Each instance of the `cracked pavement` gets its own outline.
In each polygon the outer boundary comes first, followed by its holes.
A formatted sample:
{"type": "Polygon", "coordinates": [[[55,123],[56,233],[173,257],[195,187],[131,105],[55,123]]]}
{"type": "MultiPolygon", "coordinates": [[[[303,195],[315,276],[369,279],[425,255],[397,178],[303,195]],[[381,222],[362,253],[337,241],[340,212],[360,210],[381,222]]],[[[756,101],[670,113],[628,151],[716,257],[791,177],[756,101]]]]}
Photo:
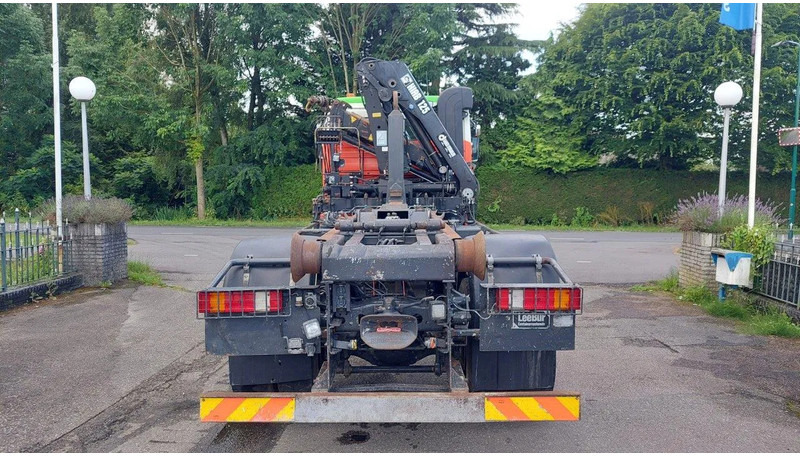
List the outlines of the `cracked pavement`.
{"type": "MultiPolygon", "coordinates": [[[[579,319],[576,351],[559,353],[557,388],[582,392],[582,419],[576,423],[407,424],[403,425],[344,423],[339,424],[239,425],[204,424],[197,421],[198,399],[201,392],[226,385],[226,359],[203,353],[202,322],[194,318],[194,294],[182,290],[121,284],[110,290],[87,290],[0,314],[0,451],[263,451],[665,451],[800,452],[800,342],[739,334],[731,322],[707,316],[700,309],[662,295],[631,292],[625,284],[663,277],[676,263],[677,233],[567,233],[548,233],[566,271],[578,281],[588,284],[586,309],[579,319]]],[[[276,230],[238,228],[130,227],[129,236],[138,242],[129,248],[131,259],[148,261],[171,284],[193,291],[209,283],[240,239],[268,234],[276,230]]]]}

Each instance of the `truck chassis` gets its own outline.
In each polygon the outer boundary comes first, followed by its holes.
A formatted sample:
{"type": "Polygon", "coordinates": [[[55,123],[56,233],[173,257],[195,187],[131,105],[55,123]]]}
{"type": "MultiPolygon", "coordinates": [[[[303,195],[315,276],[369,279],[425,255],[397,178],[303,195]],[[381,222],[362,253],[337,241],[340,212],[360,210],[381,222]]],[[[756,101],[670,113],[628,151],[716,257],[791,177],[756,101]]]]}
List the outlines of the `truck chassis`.
{"type": "Polygon", "coordinates": [[[323,176],[323,193],[313,201],[313,224],[291,235],[242,241],[209,287],[197,293],[197,315],[205,321],[207,352],[229,356],[229,376],[232,392],[207,392],[201,399],[200,420],[213,422],[276,421],[315,422],[453,422],[575,420],[580,418],[580,395],[554,391],[557,350],[574,350],[576,315],[582,313],[583,289],[566,277],[545,237],[528,233],[497,233],[474,220],[479,185],[472,168],[479,146],[471,126],[472,91],[465,87],[449,88],[439,96],[438,115],[403,62],[366,59],[357,65],[366,113],[362,117],[346,103],[324,97],[312,97],[307,106],[319,106],[326,112],[314,133],[323,176]]]}

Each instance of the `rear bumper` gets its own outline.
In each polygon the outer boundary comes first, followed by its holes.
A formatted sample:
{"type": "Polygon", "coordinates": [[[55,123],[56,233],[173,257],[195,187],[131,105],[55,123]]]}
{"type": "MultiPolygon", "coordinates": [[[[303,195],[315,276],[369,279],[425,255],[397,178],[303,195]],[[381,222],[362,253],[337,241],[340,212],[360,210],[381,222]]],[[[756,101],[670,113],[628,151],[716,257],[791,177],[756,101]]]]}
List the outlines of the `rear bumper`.
{"type": "Polygon", "coordinates": [[[538,421],[578,421],[580,417],[580,393],[554,392],[469,393],[463,392],[433,393],[341,393],[319,392],[297,393],[250,393],[210,392],[203,395],[200,402],[200,419],[204,422],[287,422],[310,423],[365,422],[399,423],[418,422],[432,423],[449,422],[538,421]]]}

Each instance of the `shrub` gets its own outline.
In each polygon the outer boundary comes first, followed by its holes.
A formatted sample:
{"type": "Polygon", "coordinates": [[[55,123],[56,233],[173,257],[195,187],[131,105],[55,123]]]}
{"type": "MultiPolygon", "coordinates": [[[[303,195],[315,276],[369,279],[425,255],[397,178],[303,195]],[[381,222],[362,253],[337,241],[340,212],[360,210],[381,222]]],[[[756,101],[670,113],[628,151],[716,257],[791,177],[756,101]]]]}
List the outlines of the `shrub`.
{"type": "Polygon", "coordinates": [[[646,224],[650,224],[655,222],[655,217],[654,212],[655,208],[655,204],[649,201],[638,202],[639,214],[640,214],[639,219],[640,222],[646,224]]]}
{"type": "MultiPolygon", "coordinates": [[[[676,211],[672,218],[672,222],[682,231],[698,231],[714,233],[727,233],[742,225],[747,223],[748,200],[743,194],[726,199],[723,215],[719,216],[718,205],[718,198],[716,194],[701,193],[696,196],[679,201],[676,211]]],[[[756,216],[756,224],[763,226],[773,226],[781,224],[785,221],[778,215],[779,207],[769,201],[763,202],[757,199],[755,204],[756,216]]]]}
{"type": "Polygon", "coordinates": [[[620,210],[618,206],[608,206],[605,211],[597,215],[597,220],[602,223],[613,226],[619,226],[624,223],[627,219],[621,215],[620,210]]]}
{"type": "MultiPolygon", "coordinates": [[[[80,195],[67,195],[62,200],[62,218],[71,223],[84,223],[95,224],[108,223],[112,224],[126,222],[131,218],[133,212],[131,207],[128,203],[121,199],[113,197],[106,198],[100,197],[94,197],[90,200],[86,200],[80,195]]],[[[44,219],[55,222],[56,215],[55,200],[51,199],[40,205],[36,212],[44,219]]]]}
{"type": "Polygon", "coordinates": [[[744,225],[740,225],[727,234],[722,244],[723,248],[751,253],[753,256],[751,267],[751,272],[758,271],[763,266],[769,262],[772,257],[775,246],[775,238],[769,227],[761,225],[756,225],[752,229],[744,225]]]}
{"type": "Polygon", "coordinates": [[[575,215],[572,219],[570,223],[571,226],[582,227],[588,227],[594,222],[594,218],[591,214],[588,208],[581,206],[575,208],[575,215]]]}

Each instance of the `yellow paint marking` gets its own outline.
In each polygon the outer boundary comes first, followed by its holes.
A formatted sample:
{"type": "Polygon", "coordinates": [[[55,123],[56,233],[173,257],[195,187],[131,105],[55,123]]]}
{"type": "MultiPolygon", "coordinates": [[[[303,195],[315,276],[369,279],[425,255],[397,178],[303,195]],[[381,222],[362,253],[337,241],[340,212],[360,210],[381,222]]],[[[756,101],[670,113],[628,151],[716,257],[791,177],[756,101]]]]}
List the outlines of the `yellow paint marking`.
{"type": "Polygon", "coordinates": [[[226,421],[231,422],[249,422],[253,417],[270,399],[268,398],[246,398],[239,406],[239,407],[228,416],[226,421]]]}
{"type": "Polygon", "coordinates": [[[223,398],[201,398],[200,411],[200,418],[202,419],[209,415],[223,400],[223,398]]]}
{"type": "Polygon", "coordinates": [[[509,419],[501,413],[489,399],[484,399],[485,407],[485,421],[506,421],[509,419]]]}
{"type": "Polygon", "coordinates": [[[293,421],[295,413],[295,400],[293,398],[276,416],[273,421],[293,421]]]}
{"type": "Polygon", "coordinates": [[[558,399],[566,409],[570,411],[576,418],[580,418],[580,400],[576,397],[558,397],[558,399]]]}
{"type": "Polygon", "coordinates": [[[551,421],[555,418],[543,408],[534,398],[524,397],[512,397],[511,400],[519,409],[533,421],[551,421]]]}

